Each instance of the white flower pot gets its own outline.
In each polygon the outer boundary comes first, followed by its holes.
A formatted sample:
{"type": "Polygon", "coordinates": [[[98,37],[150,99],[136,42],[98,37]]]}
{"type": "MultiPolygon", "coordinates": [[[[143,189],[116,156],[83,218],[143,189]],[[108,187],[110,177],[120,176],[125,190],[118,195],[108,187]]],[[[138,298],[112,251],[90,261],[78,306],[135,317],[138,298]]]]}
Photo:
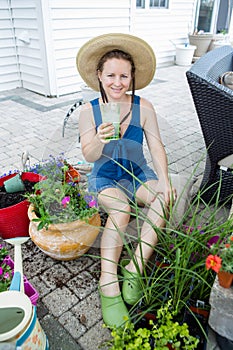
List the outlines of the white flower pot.
{"type": "Polygon", "coordinates": [[[176,48],[176,63],[177,65],[186,66],[191,65],[195,49],[196,49],[196,46],[184,44],[182,45],[177,45],[176,48]]]}

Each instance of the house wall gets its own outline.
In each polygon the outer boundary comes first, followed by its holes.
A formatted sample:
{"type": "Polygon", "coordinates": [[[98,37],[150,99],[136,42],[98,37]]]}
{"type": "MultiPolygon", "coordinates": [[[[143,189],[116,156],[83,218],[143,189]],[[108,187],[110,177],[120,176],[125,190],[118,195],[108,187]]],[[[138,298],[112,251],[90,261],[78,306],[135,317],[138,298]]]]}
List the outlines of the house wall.
{"type": "Polygon", "coordinates": [[[61,95],[77,91],[82,81],[77,72],[76,65],[76,56],[79,48],[88,40],[94,36],[109,32],[129,32],[130,28],[130,0],[115,0],[111,1],[107,0],[79,0],[78,2],[75,0],[52,0],[50,3],[51,30],[55,62],[54,63],[58,89],[56,94],[61,95]]]}
{"type": "Polygon", "coordinates": [[[0,70],[1,78],[0,89],[1,91],[14,88],[21,87],[46,95],[50,95],[50,88],[48,82],[48,73],[46,61],[45,59],[44,38],[40,21],[40,5],[40,0],[0,0],[1,12],[5,16],[4,21],[1,21],[1,26],[4,25],[4,30],[1,30],[1,35],[4,35],[4,51],[1,45],[0,48],[0,70]]]}
{"type": "Polygon", "coordinates": [[[54,0],[50,2],[50,8],[52,39],[54,51],[55,63],[58,91],[58,95],[62,95],[68,93],[77,91],[82,83],[83,83],[76,70],[75,59],[77,52],[83,43],[94,36],[110,32],[123,32],[135,34],[143,38],[151,44],[156,54],[158,67],[174,64],[175,54],[175,44],[183,42],[187,39],[188,31],[188,24],[191,24],[194,13],[194,0],[170,0],[170,8],[165,10],[157,9],[148,10],[140,9],[136,9],[136,1],[124,0],[114,0],[116,1],[102,0],[97,2],[96,0],[83,1],[67,0],[66,2],[59,0],[54,0]]]}
{"type": "Polygon", "coordinates": [[[174,64],[176,51],[175,49],[176,45],[187,42],[188,38],[188,33],[192,28],[195,12],[195,0],[170,0],[170,4],[169,9],[137,9],[134,7],[134,13],[131,31],[135,34],[140,36],[149,42],[153,48],[157,58],[157,63],[158,67],[166,66],[174,64]]]}
{"type": "Polygon", "coordinates": [[[76,69],[76,54],[83,43],[94,36],[110,32],[123,32],[138,35],[150,43],[154,50],[157,58],[157,67],[174,64],[175,58],[175,45],[186,41],[188,33],[192,28],[192,22],[194,18],[195,0],[170,0],[169,9],[136,9],[136,0],[65,0],[0,0],[1,11],[3,19],[0,23],[1,34],[0,39],[0,91],[14,88],[20,86],[47,96],[57,96],[75,92],[80,90],[80,86],[83,82],[76,69]]]}

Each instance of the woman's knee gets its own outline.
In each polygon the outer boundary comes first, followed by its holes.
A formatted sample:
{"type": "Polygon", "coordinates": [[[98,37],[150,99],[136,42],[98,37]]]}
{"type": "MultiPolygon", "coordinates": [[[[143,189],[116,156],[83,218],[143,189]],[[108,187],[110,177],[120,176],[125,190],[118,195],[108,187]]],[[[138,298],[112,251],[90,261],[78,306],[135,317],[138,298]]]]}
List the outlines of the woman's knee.
{"type": "Polygon", "coordinates": [[[100,205],[109,215],[113,215],[118,214],[121,216],[125,216],[129,215],[131,210],[130,207],[128,200],[124,193],[118,189],[114,188],[108,188],[103,191],[99,194],[98,199],[100,205]]]}

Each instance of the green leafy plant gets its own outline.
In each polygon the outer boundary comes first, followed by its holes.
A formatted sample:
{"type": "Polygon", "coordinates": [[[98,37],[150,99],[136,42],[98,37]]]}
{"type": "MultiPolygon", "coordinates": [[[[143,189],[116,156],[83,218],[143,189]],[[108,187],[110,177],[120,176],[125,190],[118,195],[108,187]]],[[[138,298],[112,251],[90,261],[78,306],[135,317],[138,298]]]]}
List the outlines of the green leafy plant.
{"type": "Polygon", "coordinates": [[[38,229],[47,228],[49,224],[63,223],[78,220],[84,220],[90,217],[98,211],[96,199],[85,191],[79,183],[79,176],[78,171],[75,176],[71,175],[70,166],[65,159],[61,155],[57,158],[50,156],[50,158],[42,163],[37,165],[29,170],[40,174],[44,176],[43,180],[34,185],[34,193],[27,193],[26,197],[30,203],[32,203],[35,212],[38,218],[32,220],[39,222],[38,229]]]}
{"type": "MultiPolygon", "coordinates": [[[[138,205],[135,202],[129,201],[131,209],[130,213],[131,217],[131,221],[129,225],[133,226],[133,230],[132,235],[128,228],[126,233],[117,228],[118,232],[122,239],[124,246],[122,257],[131,259],[134,263],[140,279],[140,286],[142,290],[142,297],[136,304],[131,307],[130,312],[131,320],[136,324],[148,313],[156,314],[157,310],[166,304],[170,298],[172,301],[172,309],[176,315],[176,317],[181,323],[184,318],[185,311],[190,309],[190,301],[202,301],[209,311],[208,305],[210,292],[216,276],[214,271],[205,269],[206,257],[210,254],[212,244],[218,246],[223,237],[232,232],[232,220],[228,219],[222,214],[225,212],[224,203],[220,203],[219,199],[221,184],[220,182],[216,192],[213,191],[213,200],[211,205],[204,201],[202,195],[212,188],[207,188],[197,191],[182,214],[178,216],[178,220],[174,214],[174,208],[171,203],[167,211],[160,214],[165,222],[165,227],[161,228],[157,227],[147,216],[147,210],[138,205]],[[142,226],[145,222],[155,229],[158,239],[158,243],[152,247],[153,253],[150,260],[144,263],[142,251],[142,247],[145,243],[141,234],[142,226]],[[141,255],[141,260],[143,264],[143,273],[141,274],[134,252],[137,245],[139,245],[139,251],[141,255]]],[[[203,335],[203,339],[207,337],[203,326],[197,322],[203,335]]],[[[182,194],[175,204],[179,204],[182,194]]],[[[191,182],[194,173],[189,176],[191,182]]]]}
{"type": "Polygon", "coordinates": [[[7,249],[2,245],[0,243],[0,292],[6,291],[8,290],[11,283],[12,277],[12,271],[9,265],[6,263],[5,258],[7,257],[8,253],[7,249]]]}
{"type": "Polygon", "coordinates": [[[191,335],[189,333],[189,329],[187,323],[180,324],[173,319],[175,313],[171,311],[172,300],[169,300],[166,304],[157,311],[156,322],[150,321],[150,328],[136,328],[134,324],[129,321],[127,321],[124,327],[114,328],[111,332],[112,338],[108,343],[111,350],[133,350],[150,349],[165,350],[169,348],[172,349],[181,349],[192,350],[197,348],[199,340],[191,335]]]}

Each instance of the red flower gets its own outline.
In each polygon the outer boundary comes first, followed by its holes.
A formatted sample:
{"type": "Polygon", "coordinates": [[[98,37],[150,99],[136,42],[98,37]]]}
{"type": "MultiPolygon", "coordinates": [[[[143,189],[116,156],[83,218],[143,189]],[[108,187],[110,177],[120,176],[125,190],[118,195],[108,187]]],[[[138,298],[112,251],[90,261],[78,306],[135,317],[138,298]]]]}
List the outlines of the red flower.
{"type": "Polygon", "coordinates": [[[217,273],[218,273],[221,267],[221,264],[222,260],[219,256],[215,255],[209,255],[206,260],[206,266],[207,270],[211,269],[217,273]]]}
{"type": "Polygon", "coordinates": [[[230,248],[230,244],[228,243],[226,244],[225,245],[226,248],[230,248]]]}

